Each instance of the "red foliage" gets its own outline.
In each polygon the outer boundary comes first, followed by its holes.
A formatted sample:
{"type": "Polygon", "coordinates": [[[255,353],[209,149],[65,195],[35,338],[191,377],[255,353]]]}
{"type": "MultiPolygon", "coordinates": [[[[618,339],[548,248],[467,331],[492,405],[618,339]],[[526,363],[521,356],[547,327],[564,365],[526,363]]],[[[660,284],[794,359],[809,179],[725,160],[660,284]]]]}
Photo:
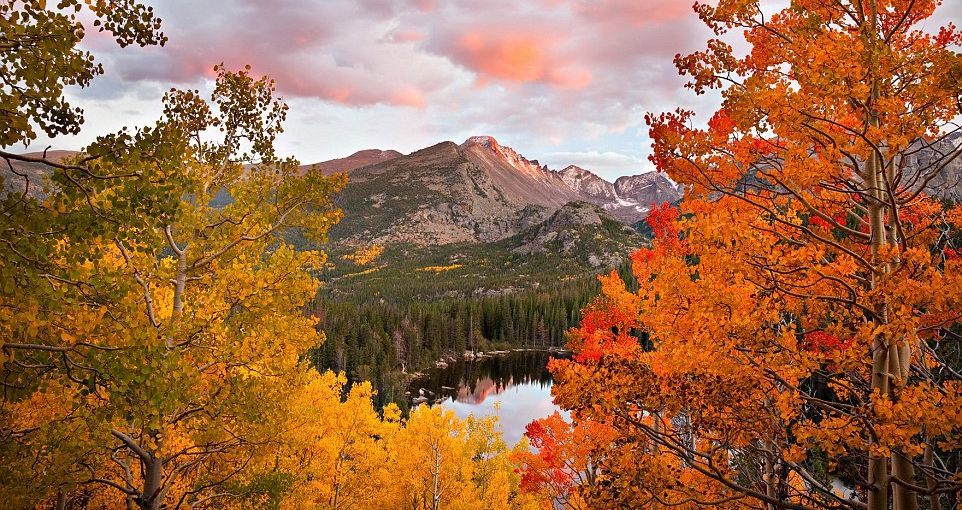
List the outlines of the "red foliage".
{"type": "Polygon", "coordinates": [[[679,233],[678,227],[676,222],[680,215],[678,209],[665,202],[653,208],[646,219],[646,221],[653,231],[656,238],[662,239],[667,238],[677,238],[679,233]]]}
{"type": "Polygon", "coordinates": [[[853,340],[849,339],[843,340],[835,336],[820,330],[816,330],[805,334],[803,342],[803,348],[811,352],[824,353],[828,353],[847,349],[851,344],[853,340]]]}
{"type": "Polygon", "coordinates": [[[571,440],[572,434],[570,425],[561,418],[560,414],[556,413],[546,418],[533,421],[526,426],[525,433],[532,445],[537,451],[536,462],[529,462],[528,469],[523,472],[520,484],[521,491],[535,492],[545,487],[568,488],[573,487],[572,474],[565,465],[566,457],[563,442],[571,440]]]}
{"type": "Polygon", "coordinates": [[[709,131],[710,134],[726,138],[733,132],[736,126],[733,120],[729,116],[726,109],[722,108],[715,113],[712,118],[708,121],[709,131]]]}
{"type": "Polygon", "coordinates": [[[808,222],[810,226],[826,229],[832,229],[833,225],[827,221],[818,216],[814,215],[809,218],[808,222]]]}
{"type": "Polygon", "coordinates": [[[584,474],[593,462],[596,455],[613,441],[615,432],[611,427],[591,420],[579,419],[572,423],[567,422],[560,413],[556,412],[548,417],[534,421],[526,426],[526,435],[535,451],[518,452],[514,457],[521,467],[517,470],[521,476],[520,489],[525,492],[546,494],[556,501],[566,501],[584,479],[584,474]]]}
{"type": "Polygon", "coordinates": [[[584,309],[579,333],[580,341],[573,359],[579,363],[599,361],[604,354],[626,354],[633,351],[638,345],[637,338],[629,334],[631,329],[637,326],[637,312],[619,306],[611,300],[600,297],[584,309]]]}

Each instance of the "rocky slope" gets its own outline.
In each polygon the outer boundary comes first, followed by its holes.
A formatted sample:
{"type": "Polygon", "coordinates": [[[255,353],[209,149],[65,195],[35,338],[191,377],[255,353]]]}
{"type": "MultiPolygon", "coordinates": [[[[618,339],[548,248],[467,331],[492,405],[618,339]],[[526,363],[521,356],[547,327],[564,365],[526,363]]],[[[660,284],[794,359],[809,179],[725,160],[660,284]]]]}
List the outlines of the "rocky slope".
{"type": "Polygon", "coordinates": [[[962,157],[957,157],[948,161],[947,156],[958,150],[962,143],[962,132],[955,132],[933,144],[915,143],[918,150],[906,163],[906,167],[917,171],[908,172],[907,185],[915,189],[923,185],[926,192],[954,202],[962,202],[962,157]],[[927,178],[933,170],[938,170],[940,165],[945,165],[933,178],[927,178]]]}
{"type": "MultiPolygon", "coordinates": [[[[407,155],[391,150],[365,149],[346,157],[303,166],[304,171],[315,168],[326,174],[345,172],[350,173],[350,182],[338,201],[351,220],[337,227],[333,233],[335,238],[352,242],[406,242],[422,244],[493,241],[511,236],[542,220],[566,203],[584,201],[602,207],[621,222],[631,224],[643,219],[652,205],[681,198],[681,190],[661,174],[646,174],[609,182],[587,170],[573,165],[557,172],[525,157],[489,136],[474,136],[459,145],[444,142],[407,155]]],[[[26,175],[32,195],[38,191],[45,169],[40,164],[14,163],[15,170],[26,175]]],[[[26,178],[5,171],[4,187],[7,192],[22,190],[26,178]]],[[[47,156],[56,160],[77,153],[53,150],[47,156]]]]}
{"type": "Polygon", "coordinates": [[[624,223],[632,224],[644,219],[648,214],[653,205],[658,205],[664,202],[675,202],[683,196],[683,190],[662,174],[653,172],[638,175],[621,177],[613,183],[607,181],[585,169],[572,165],[557,172],[566,184],[581,195],[585,201],[600,206],[624,223]]]}
{"type": "Polygon", "coordinates": [[[554,212],[550,217],[540,224],[531,228],[517,236],[511,253],[527,255],[533,254],[556,255],[579,258],[586,267],[595,268],[616,266],[625,259],[626,249],[639,247],[644,241],[636,230],[616,220],[600,207],[584,202],[570,202],[554,212]]]}
{"type": "Polygon", "coordinates": [[[628,214],[625,220],[631,222],[645,218],[652,205],[659,205],[665,202],[672,203],[682,198],[684,189],[671,181],[661,173],[651,172],[644,174],[620,177],[615,181],[614,186],[619,198],[624,201],[635,202],[635,209],[640,216],[628,214]]]}
{"type": "Polygon", "coordinates": [[[358,265],[342,251],[345,246],[336,242],[328,248],[336,264],[322,276],[325,281],[325,296],[340,299],[363,297],[373,299],[403,296],[407,299],[461,298],[503,295],[527,289],[543,288],[606,271],[624,262],[632,251],[646,243],[646,237],[612,217],[600,207],[583,202],[572,202],[562,206],[542,221],[529,226],[516,234],[497,241],[417,245],[402,242],[385,245],[385,250],[375,261],[365,265],[358,265]]]}
{"type": "MultiPolygon", "coordinates": [[[[0,177],[3,181],[3,193],[26,193],[30,196],[42,198],[46,195],[43,189],[44,183],[44,177],[50,173],[50,167],[41,163],[11,161],[9,167],[5,161],[0,160],[0,177]]],[[[58,163],[78,155],[77,151],[55,150],[26,153],[22,155],[37,158],[45,158],[50,161],[58,163]]]]}
{"type": "Polygon", "coordinates": [[[408,243],[421,246],[467,242],[491,242],[511,236],[540,221],[567,202],[579,200],[580,196],[565,185],[556,174],[506,148],[502,148],[492,139],[481,137],[470,139],[460,146],[448,141],[407,155],[353,170],[350,182],[337,200],[350,221],[341,222],[331,233],[334,240],[350,243],[408,243]]]}
{"type": "Polygon", "coordinates": [[[611,183],[582,168],[571,166],[556,172],[487,136],[474,136],[459,145],[443,142],[405,156],[376,151],[362,151],[383,161],[359,167],[365,155],[359,153],[347,158],[317,164],[318,168],[350,167],[350,181],[338,200],[349,220],[335,227],[331,238],[349,244],[380,243],[408,243],[421,246],[470,242],[492,242],[518,234],[546,219],[564,205],[573,202],[587,202],[600,207],[625,224],[631,224],[644,218],[653,204],[675,201],[681,197],[681,190],[661,174],[646,174],[638,179],[611,183]]]}
{"type": "Polygon", "coordinates": [[[580,167],[574,165],[570,165],[557,173],[567,185],[587,199],[593,202],[605,203],[617,200],[618,195],[614,185],[589,171],[580,167]]]}

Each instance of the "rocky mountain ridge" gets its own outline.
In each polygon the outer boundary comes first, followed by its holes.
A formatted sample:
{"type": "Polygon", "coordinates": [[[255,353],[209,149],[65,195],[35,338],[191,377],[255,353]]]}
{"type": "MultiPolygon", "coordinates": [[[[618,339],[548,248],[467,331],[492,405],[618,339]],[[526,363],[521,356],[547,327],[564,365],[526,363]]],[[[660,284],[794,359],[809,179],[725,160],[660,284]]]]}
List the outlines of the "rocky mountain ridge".
{"type": "Polygon", "coordinates": [[[300,168],[305,171],[313,167],[319,170],[326,175],[342,172],[349,172],[358,168],[392,160],[404,154],[394,150],[367,149],[358,151],[349,156],[308,165],[302,165],[300,168]]]}
{"type": "Polygon", "coordinates": [[[492,136],[472,136],[459,146],[463,149],[474,147],[480,147],[502,157],[510,166],[550,187],[557,184],[557,178],[569,189],[578,195],[578,199],[601,207],[614,217],[627,224],[633,224],[645,218],[653,205],[680,200],[683,190],[662,174],[654,172],[621,177],[613,183],[606,180],[591,171],[575,165],[570,165],[559,171],[549,169],[546,165],[540,165],[537,160],[529,160],[511,148],[500,144],[492,136]]]}
{"type": "Polygon", "coordinates": [[[350,174],[349,183],[338,200],[350,220],[334,228],[331,238],[353,244],[367,243],[428,245],[471,242],[492,242],[515,235],[544,220],[567,204],[585,202],[596,206],[622,223],[630,225],[645,218],[652,205],[681,199],[682,190],[662,174],[652,173],[611,183],[585,169],[571,165],[558,172],[524,156],[490,136],[472,136],[460,144],[445,142],[405,155],[381,151],[362,151],[346,158],[315,164],[322,169],[339,167],[350,174]],[[360,164],[373,154],[382,160],[368,165],[360,164]]]}

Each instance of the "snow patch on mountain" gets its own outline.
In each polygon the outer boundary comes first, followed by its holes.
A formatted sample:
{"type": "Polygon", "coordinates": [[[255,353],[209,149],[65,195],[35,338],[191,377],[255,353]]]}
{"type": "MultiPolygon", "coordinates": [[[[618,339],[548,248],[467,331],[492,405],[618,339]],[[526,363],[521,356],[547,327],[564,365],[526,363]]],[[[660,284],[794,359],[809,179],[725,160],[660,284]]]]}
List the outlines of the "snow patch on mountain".
{"type": "Polygon", "coordinates": [[[607,181],[593,173],[575,165],[571,165],[558,172],[563,182],[580,194],[588,201],[601,207],[623,221],[633,223],[646,217],[652,206],[667,202],[673,202],[681,198],[683,190],[662,174],[653,172],[632,176],[621,177],[613,183],[607,181]]]}

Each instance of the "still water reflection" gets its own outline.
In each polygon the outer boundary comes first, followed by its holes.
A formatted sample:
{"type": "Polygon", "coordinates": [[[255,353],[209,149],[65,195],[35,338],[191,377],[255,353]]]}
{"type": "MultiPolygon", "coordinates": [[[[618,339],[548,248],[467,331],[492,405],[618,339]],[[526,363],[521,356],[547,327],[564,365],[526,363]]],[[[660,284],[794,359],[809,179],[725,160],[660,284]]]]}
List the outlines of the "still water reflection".
{"type": "Polygon", "coordinates": [[[545,417],[560,409],[553,404],[550,392],[552,378],[546,367],[550,357],[559,355],[545,352],[524,351],[487,356],[479,359],[454,361],[443,367],[433,369],[411,383],[409,391],[415,402],[425,401],[451,409],[460,417],[497,415],[506,442],[511,445],[517,442],[524,434],[525,426],[533,420],[545,417]]]}

